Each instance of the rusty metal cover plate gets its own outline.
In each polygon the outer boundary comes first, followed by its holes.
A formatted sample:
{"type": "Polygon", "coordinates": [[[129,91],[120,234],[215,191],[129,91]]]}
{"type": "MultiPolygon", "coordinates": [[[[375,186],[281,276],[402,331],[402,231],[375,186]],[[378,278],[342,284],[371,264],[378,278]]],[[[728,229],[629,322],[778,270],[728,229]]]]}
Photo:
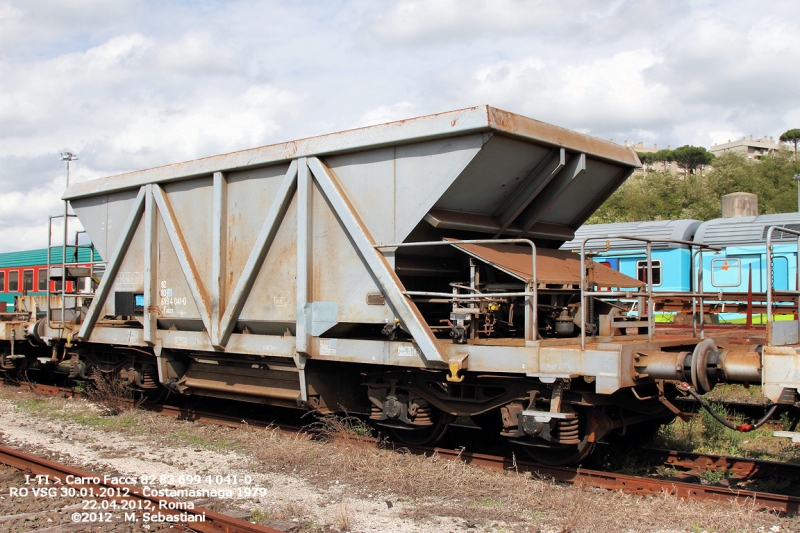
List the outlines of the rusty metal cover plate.
{"type": "MultiPolygon", "coordinates": [[[[492,244],[486,245],[464,244],[453,244],[457,247],[476,258],[481,260],[527,282],[531,281],[532,275],[531,248],[527,246],[519,246],[511,244],[492,244]]],[[[580,259],[578,255],[567,251],[548,249],[537,249],[537,283],[570,285],[580,285],[580,259]]],[[[644,286],[642,282],[598,263],[594,271],[595,284],[602,287],[611,287],[630,288],[644,286]]]]}

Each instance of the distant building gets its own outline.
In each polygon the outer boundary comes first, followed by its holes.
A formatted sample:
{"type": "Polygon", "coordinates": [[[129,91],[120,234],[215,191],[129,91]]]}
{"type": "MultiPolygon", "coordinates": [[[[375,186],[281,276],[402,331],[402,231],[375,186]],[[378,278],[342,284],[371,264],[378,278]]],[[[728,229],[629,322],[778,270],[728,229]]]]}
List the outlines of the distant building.
{"type": "Polygon", "coordinates": [[[727,152],[735,152],[749,159],[759,160],[764,156],[776,151],[779,151],[781,147],[780,143],[775,141],[772,137],[765,137],[761,139],[753,139],[751,134],[750,139],[742,138],[741,140],[731,141],[721,144],[716,144],[709,148],[709,151],[717,157],[727,152]]]}
{"type": "MultiPolygon", "coordinates": [[[[758,161],[764,156],[777,151],[781,150],[781,144],[771,137],[764,137],[760,139],[753,139],[751,135],[749,139],[746,138],[721,144],[715,144],[707,150],[717,157],[727,152],[734,152],[748,159],[758,161]]],[[[645,166],[644,170],[654,170],[661,171],[666,170],[673,174],[679,174],[679,169],[675,163],[656,162],[645,166]]],[[[642,141],[635,144],[628,143],[628,141],[624,141],[624,146],[632,147],[636,152],[645,153],[654,153],[660,151],[656,143],[651,147],[646,147],[642,141]]],[[[710,170],[712,166],[706,166],[700,170],[710,170]]],[[[668,145],[667,150],[672,148],[668,145]]]]}
{"type": "MultiPolygon", "coordinates": [[[[657,162],[645,166],[644,170],[652,170],[661,171],[666,170],[673,174],[678,174],[679,169],[674,162],[657,162]]],[[[654,153],[659,151],[657,144],[653,144],[652,148],[645,147],[643,142],[639,142],[635,144],[631,144],[625,141],[623,146],[631,146],[636,152],[645,153],[654,153]]],[[[671,146],[667,145],[667,149],[670,150],[671,146]]]]}

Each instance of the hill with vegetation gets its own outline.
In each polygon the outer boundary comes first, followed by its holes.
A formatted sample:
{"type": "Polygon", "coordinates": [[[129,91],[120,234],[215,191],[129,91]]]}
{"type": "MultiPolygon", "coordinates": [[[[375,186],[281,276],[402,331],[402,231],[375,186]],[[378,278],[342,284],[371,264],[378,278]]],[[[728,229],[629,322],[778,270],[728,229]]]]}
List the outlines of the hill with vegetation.
{"type": "Polygon", "coordinates": [[[587,224],[693,218],[701,221],[721,217],[721,197],[730,193],[742,191],[758,195],[759,214],[767,214],[798,211],[798,184],[793,180],[793,176],[800,173],[800,165],[793,151],[783,149],[757,161],[749,160],[738,154],[729,152],[713,159],[711,169],[703,171],[701,166],[677,175],[666,171],[649,170],[636,172],[588,219],[587,224]]]}

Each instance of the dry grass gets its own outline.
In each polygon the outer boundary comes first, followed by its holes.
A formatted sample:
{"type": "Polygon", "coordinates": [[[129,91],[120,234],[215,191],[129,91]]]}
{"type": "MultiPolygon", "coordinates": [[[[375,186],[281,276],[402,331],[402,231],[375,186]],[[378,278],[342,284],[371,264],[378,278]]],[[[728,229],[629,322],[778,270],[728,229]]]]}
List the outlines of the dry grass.
{"type": "Polygon", "coordinates": [[[179,421],[139,410],[135,415],[135,425],[122,427],[119,431],[145,437],[155,446],[174,446],[174,435],[184,435],[197,447],[210,446],[219,449],[215,443],[224,442],[241,453],[251,454],[259,460],[255,469],[300,478],[313,487],[316,492],[334,500],[322,520],[321,510],[302,502],[277,503],[262,514],[273,519],[297,519],[302,532],[359,531],[359,523],[370,523],[369,515],[359,515],[359,501],[388,501],[394,505],[385,512],[421,523],[434,523],[441,518],[453,517],[470,531],[531,531],[574,533],[599,531],[658,532],[684,531],[731,532],[768,531],[771,526],[780,526],[782,531],[799,531],[800,521],[789,518],[779,518],[744,504],[734,505],[700,502],[684,502],[672,496],[641,497],[577,486],[569,486],[515,472],[499,473],[436,457],[413,456],[364,442],[363,429],[355,419],[322,419],[316,429],[326,438],[313,440],[303,436],[285,436],[275,429],[234,430],[179,421]]]}
{"type": "Polygon", "coordinates": [[[336,510],[333,521],[333,526],[342,531],[349,531],[351,527],[347,502],[346,500],[343,500],[336,510]]]}
{"type": "Polygon", "coordinates": [[[91,383],[85,392],[87,398],[103,410],[102,416],[115,416],[131,410],[137,408],[141,402],[134,402],[134,390],[130,382],[119,379],[116,375],[112,374],[103,373],[95,369],[90,376],[91,383]]]}
{"type": "Polygon", "coordinates": [[[618,531],[622,523],[627,531],[675,530],[680,531],[751,531],[762,525],[776,524],[776,518],[744,505],[734,506],[681,501],[669,495],[657,498],[639,497],[576,486],[560,486],[550,481],[512,472],[499,473],[436,457],[413,456],[364,444],[358,435],[348,437],[338,436],[335,446],[301,437],[287,437],[274,430],[252,434],[254,451],[265,467],[299,476],[315,484],[323,491],[335,483],[346,483],[352,495],[381,494],[384,499],[409,503],[401,514],[416,521],[445,516],[463,518],[466,523],[486,527],[501,524],[510,530],[536,525],[544,530],[561,532],[618,531]]]}

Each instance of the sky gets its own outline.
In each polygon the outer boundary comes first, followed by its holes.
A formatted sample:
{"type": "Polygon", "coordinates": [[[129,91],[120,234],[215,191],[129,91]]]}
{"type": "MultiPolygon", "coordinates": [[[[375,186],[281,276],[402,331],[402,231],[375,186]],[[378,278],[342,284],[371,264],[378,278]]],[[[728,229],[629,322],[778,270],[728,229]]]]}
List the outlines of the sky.
{"type": "Polygon", "coordinates": [[[800,127],[800,10],[794,1],[423,0],[229,1],[39,0],[0,0],[0,253],[46,246],[48,215],[62,212],[67,167],[58,154],[67,150],[79,156],[71,165],[70,181],[83,181],[222,153],[395,120],[486,104],[616,142],[709,146],[746,136],[778,138],[787,129],[800,127]]]}

